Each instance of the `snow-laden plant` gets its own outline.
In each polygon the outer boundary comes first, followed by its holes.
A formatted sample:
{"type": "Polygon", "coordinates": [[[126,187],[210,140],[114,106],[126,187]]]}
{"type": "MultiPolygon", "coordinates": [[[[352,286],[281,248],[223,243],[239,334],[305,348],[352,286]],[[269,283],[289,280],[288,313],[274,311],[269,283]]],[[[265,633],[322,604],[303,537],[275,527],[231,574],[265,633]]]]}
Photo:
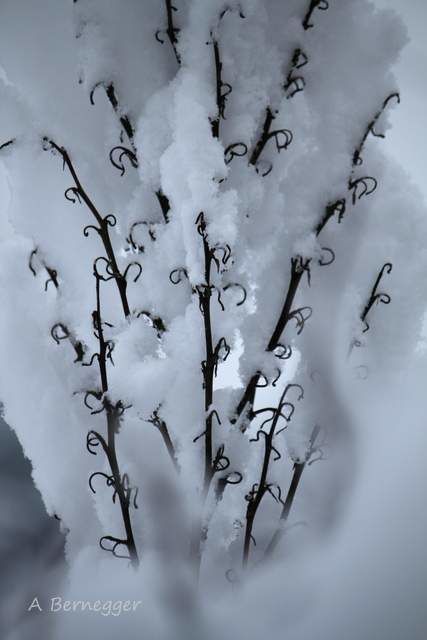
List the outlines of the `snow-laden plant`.
{"type": "Polygon", "coordinates": [[[5,419],[17,431],[49,513],[58,515],[67,534],[67,555],[71,566],[80,558],[93,568],[108,556],[113,573],[121,556],[131,561],[144,583],[144,567],[156,558],[170,568],[189,562],[204,583],[235,584],[244,565],[256,566],[273,554],[277,560],[299,540],[305,549],[310,536],[289,531],[303,521],[316,536],[331,519],[352,465],[351,410],[345,404],[399,368],[417,343],[422,310],[421,275],[425,259],[413,260],[425,223],[400,171],[382,157],[379,147],[387,129],[389,113],[401,99],[390,70],[405,39],[395,15],[377,10],[366,0],[243,0],[111,2],[76,0],[73,4],[48,2],[22,16],[12,5],[5,8],[0,31],[2,164],[5,168],[2,199],[4,216],[0,276],[2,297],[0,394],[5,406],[5,419]],[[18,43],[25,36],[31,54],[22,59],[18,43]],[[331,460],[311,466],[329,450],[331,460]]]}

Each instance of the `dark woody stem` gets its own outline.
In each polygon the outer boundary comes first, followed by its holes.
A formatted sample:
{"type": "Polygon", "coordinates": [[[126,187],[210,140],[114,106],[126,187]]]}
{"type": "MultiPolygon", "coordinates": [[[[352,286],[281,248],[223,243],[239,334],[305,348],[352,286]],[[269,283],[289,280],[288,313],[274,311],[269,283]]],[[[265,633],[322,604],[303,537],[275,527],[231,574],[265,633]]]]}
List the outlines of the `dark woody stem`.
{"type": "Polygon", "coordinates": [[[103,404],[107,418],[107,441],[105,451],[109,462],[113,480],[113,487],[119,498],[122,517],[126,533],[126,540],[124,544],[127,546],[131,562],[134,567],[138,567],[139,559],[135,544],[129,511],[129,506],[130,498],[125,493],[124,481],[120,472],[116,451],[116,445],[115,438],[120,426],[119,409],[112,404],[108,396],[107,356],[108,350],[108,345],[104,337],[101,313],[100,292],[100,278],[95,270],[94,274],[96,281],[96,310],[94,313],[94,322],[95,334],[97,335],[99,348],[98,359],[103,399],[103,404]]]}
{"type": "Polygon", "coordinates": [[[74,181],[76,192],[85,203],[100,227],[96,229],[103,243],[119,293],[125,317],[130,317],[130,310],[127,295],[127,282],[125,277],[119,270],[110,237],[109,230],[110,225],[108,219],[101,215],[83,187],[81,183],[68,153],[63,147],[59,147],[55,142],[49,139],[49,145],[62,155],[64,165],[66,165],[74,181]]]}
{"type": "Polygon", "coordinates": [[[177,46],[178,42],[177,35],[178,31],[174,24],[173,16],[174,8],[171,0],[165,0],[167,17],[167,24],[168,24],[166,32],[167,35],[174,52],[176,59],[178,64],[181,64],[181,60],[177,50],[177,46]]]}
{"type": "MultiPolygon", "coordinates": [[[[273,351],[277,346],[291,316],[292,305],[299,287],[303,273],[309,269],[310,259],[303,262],[295,256],[291,261],[291,274],[281,312],[266,349],[268,351],[273,351]]],[[[400,99],[399,94],[395,92],[388,96],[367,126],[360,141],[353,154],[351,164],[351,170],[347,185],[349,190],[353,190],[357,183],[354,179],[354,169],[362,163],[362,155],[368,135],[371,134],[375,137],[385,137],[374,130],[379,119],[386,109],[390,101],[394,99],[399,103],[400,99]]],[[[250,417],[253,408],[257,386],[260,377],[260,373],[255,373],[249,380],[243,392],[235,413],[234,422],[240,417],[247,406],[250,406],[246,414],[250,417]]],[[[317,238],[332,218],[337,216],[340,223],[346,209],[346,198],[341,198],[326,205],[321,219],[314,230],[317,238]]],[[[274,117],[269,108],[267,108],[262,135],[254,149],[251,158],[252,164],[256,164],[269,136],[271,123],[274,117]]],[[[353,192],[353,205],[355,202],[355,196],[353,192]]],[[[365,188],[364,194],[369,193],[365,188]]]]}
{"type": "Polygon", "coordinates": [[[199,302],[203,318],[205,341],[205,360],[203,368],[204,387],[205,403],[205,451],[204,494],[207,495],[213,474],[212,420],[213,416],[211,410],[213,399],[213,390],[215,370],[215,361],[213,340],[211,318],[211,299],[212,295],[211,284],[211,276],[212,252],[209,246],[205,230],[206,229],[203,217],[200,225],[201,225],[203,244],[205,268],[205,283],[199,290],[199,302]]]}
{"type": "Polygon", "coordinates": [[[293,505],[296,493],[300,483],[303,472],[306,466],[320,431],[320,427],[316,426],[313,431],[310,439],[308,453],[305,460],[301,462],[294,462],[293,474],[287,495],[282,508],[279,525],[266,549],[265,555],[269,556],[274,552],[281,540],[285,532],[284,527],[288,518],[293,505]]]}

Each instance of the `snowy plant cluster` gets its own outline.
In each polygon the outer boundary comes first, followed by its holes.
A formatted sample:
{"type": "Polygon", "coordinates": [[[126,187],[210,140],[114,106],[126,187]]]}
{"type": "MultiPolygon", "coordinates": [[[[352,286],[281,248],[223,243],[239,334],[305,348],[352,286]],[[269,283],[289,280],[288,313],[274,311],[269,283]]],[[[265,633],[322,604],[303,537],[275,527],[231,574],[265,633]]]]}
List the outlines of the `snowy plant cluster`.
{"type": "Polygon", "coordinates": [[[62,520],[69,566],[114,575],[143,586],[157,571],[177,575],[188,566],[203,587],[233,592],[247,569],[303,551],[330,523],[343,497],[354,461],[352,410],[346,406],[401,369],[418,344],[424,308],[426,254],[421,242],[426,218],[402,171],[382,156],[381,143],[400,98],[391,69],[405,41],[405,32],[394,13],[376,10],[368,0],[243,0],[229,3],[222,0],[144,0],[56,2],[45,0],[36,7],[5,1],[0,29],[1,240],[0,249],[0,392],[6,420],[18,434],[48,512],[62,520]]]}

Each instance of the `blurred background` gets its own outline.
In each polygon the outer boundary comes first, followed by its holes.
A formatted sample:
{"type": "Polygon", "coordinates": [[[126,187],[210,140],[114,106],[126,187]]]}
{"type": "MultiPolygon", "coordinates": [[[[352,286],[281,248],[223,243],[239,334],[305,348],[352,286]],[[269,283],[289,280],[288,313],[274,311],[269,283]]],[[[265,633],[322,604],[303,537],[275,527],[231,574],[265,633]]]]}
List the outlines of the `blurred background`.
{"type": "MultiPolygon", "coordinates": [[[[383,510],[374,510],[379,524],[383,518],[381,535],[371,543],[372,573],[366,561],[357,573],[354,557],[349,558],[349,553],[362,554],[361,540],[350,548],[338,543],[334,550],[336,563],[354,572],[354,576],[343,581],[338,578],[325,592],[317,619],[319,637],[331,640],[348,640],[353,637],[368,640],[425,640],[427,633],[423,601],[426,594],[426,556],[421,542],[426,531],[425,523],[416,519],[422,507],[425,483],[423,445],[427,443],[424,435],[425,425],[415,424],[413,436],[406,443],[399,455],[386,455],[382,465],[382,477],[393,477],[397,480],[392,485],[400,484],[405,507],[395,494],[392,499],[386,487],[377,488],[371,499],[384,500],[383,510]],[[382,601],[372,599],[375,588],[368,589],[369,597],[361,595],[370,580],[381,589],[385,579],[395,582],[401,574],[408,598],[403,601],[396,590],[385,589],[382,601]],[[342,601],[340,618],[332,624],[328,619],[328,612],[334,605],[334,598],[343,596],[339,592],[343,584],[354,599],[342,601]],[[365,618],[359,620],[360,628],[348,628],[349,600],[365,618]],[[395,550],[402,544],[411,544],[415,539],[419,542],[396,564],[395,550]],[[389,546],[383,544],[383,534],[386,529],[390,533],[389,546]],[[378,582],[378,569],[383,570],[382,581],[378,582]],[[414,571],[408,569],[408,561],[413,562],[414,571]],[[390,574],[390,567],[394,562],[394,570],[390,574]],[[414,535],[408,535],[408,527],[414,535]]],[[[57,520],[47,515],[40,495],[32,481],[30,463],[25,459],[20,445],[11,429],[0,418],[0,485],[2,489],[0,518],[0,628],[15,628],[10,640],[37,636],[38,617],[33,615],[22,623],[22,601],[30,603],[34,595],[43,596],[42,589],[57,594],[64,565],[64,538],[57,520]]],[[[401,92],[402,104],[392,115],[393,129],[388,133],[384,149],[400,162],[427,201],[427,128],[425,124],[427,49],[426,27],[427,23],[427,5],[424,0],[375,0],[379,6],[396,10],[405,20],[410,40],[396,68],[397,85],[401,92]]],[[[319,561],[315,568],[321,572],[329,569],[319,561]]],[[[303,630],[298,637],[309,640],[313,637],[303,630]]],[[[426,377],[421,366],[420,380],[426,377]]]]}

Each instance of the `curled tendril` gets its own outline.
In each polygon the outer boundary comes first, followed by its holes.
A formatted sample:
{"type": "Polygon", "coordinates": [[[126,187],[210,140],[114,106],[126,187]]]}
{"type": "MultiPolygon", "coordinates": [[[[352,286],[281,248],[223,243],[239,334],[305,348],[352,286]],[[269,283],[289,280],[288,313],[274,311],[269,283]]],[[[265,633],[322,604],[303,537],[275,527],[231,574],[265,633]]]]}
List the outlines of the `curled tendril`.
{"type": "Polygon", "coordinates": [[[197,436],[193,438],[193,443],[195,443],[206,434],[206,430],[205,429],[202,433],[197,436]]]}
{"type": "Polygon", "coordinates": [[[373,177],[369,176],[365,176],[354,180],[349,180],[349,190],[352,191],[352,202],[354,206],[357,200],[360,200],[363,196],[367,196],[373,193],[376,189],[378,185],[377,180],[373,177]],[[361,187],[359,190],[359,186],[361,187]]]}
{"type": "Polygon", "coordinates": [[[306,322],[311,316],[313,311],[311,307],[306,306],[300,308],[293,311],[289,314],[289,320],[293,319],[296,321],[297,331],[298,336],[303,330],[306,322]]]}
{"type": "Polygon", "coordinates": [[[195,221],[196,227],[198,233],[202,238],[206,240],[207,238],[205,217],[203,212],[200,212],[195,221]]]}
{"type": "Polygon", "coordinates": [[[291,131],[286,129],[279,129],[281,130],[276,130],[272,132],[268,135],[268,139],[274,138],[277,150],[280,154],[281,150],[286,150],[291,143],[293,139],[293,135],[291,131]]]}
{"type": "Polygon", "coordinates": [[[126,158],[125,157],[129,160],[132,167],[137,169],[138,165],[138,161],[135,153],[130,149],[126,147],[122,146],[116,146],[111,149],[109,154],[109,158],[112,165],[120,171],[120,175],[122,176],[125,174],[126,168],[122,158],[126,158]]]}
{"type": "Polygon", "coordinates": [[[215,417],[217,421],[218,425],[220,425],[222,424],[218,414],[217,410],[213,409],[208,415],[208,419],[212,420],[215,417]]]}
{"type": "Polygon", "coordinates": [[[138,244],[133,237],[133,233],[135,228],[142,225],[148,227],[148,234],[151,240],[154,241],[156,240],[156,237],[154,229],[154,223],[150,223],[146,221],[137,221],[132,224],[130,228],[129,234],[126,240],[131,246],[134,250],[143,253],[145,249],[144,245],[138,244]]]}
{"type": "Polygon", "coordinates": [[[91,415],[94,415],[100,413],[105,410],[105,406],[102,400],[102,395],[103,395],[101,391],[94,391],[90,390],[85,392],[84,399],[83,401],[85,406],[91,411],[91,415]],[[94,408],[89,402],[90,397],[94,398],[101,403],[100,408],[94,408]]]}
{"type": "Polygon", "coordinates": [[[245,19],[246,16],[244,15],[243,10],[240,3],[238,3],[236,7],[232,7],[228,6],[223,9],[219,16],[219,21],[221,21],[227,13],[235,11],[237,11],[239,16],[241,19],[245,19]]]}
{"type": "Polygon", "coordinates": [[[92,321],[93,331],[95,336],[99,341],[99,337],[98,332],[100,326],[107,326],[111,328],[113,328],[114,325],[106,321],[101,320],[97,311],[96,310],[92,312],[92,321]]]}
{"type": "Polygon", "coordinates": [[[280,343],[274,348],[273,352],[276,357],[282,360],[287,360],[291,358],[292,356],[292,347],[289,345],[284,345],[280,343]]]}
{"type": "MultiPolygon", "coordinates": [[[[223,245],[217,244],[212,249],[211,254],[212,252],[212,256],[216,261],[215,254],[217,252],[222,254],[221,261],[223,265],[226,265],[230,259],[232,255],[231,248],[228,244],[223,245]]],[[[218,270],[219,272],[219,267],[218,270]]]]}
{"type": "Polygon", "coordinates": [[[300,392],[297,398],[297,401],[301,401],[304,397],[304,390],[302,386],[300,384],[296,383],[291,383],[287,385],[283,394],[283,397],[287,395],[288,392],[292,389],[296,389],[300,392]]]}
{"type": "Polygon", "coordinates": [[[114,342],[110,340],[109,340],[105,343],[106,349],[106,359],[110,360],[111,363],[114,367],[114,362],[112,356],[115,346],[114,342]]]}
{"type": "Polygon", "coordinates": [[[335,254],[333,250],[327,247],[322,247],[321,250],[323,252],[329,254],[329,258],[324,257],[323,255],[319,258],[318,262],[319,266],[328,266],[334,262],[335,260],[335,254]]]}
{"type": "Polygon", "coordinates": [[[234,471],[230,473],[224,478],[223,477],[223,481],[225,484],[236,485],[241,483],[243,479],[243,474],[237,471],[234,471]]]}
{"type": "Polygon", "coordinates": [[[397,104],[400,104],[401,99],[400,98],[400,94],[397,92],[393,92],[384,100],[382,109],[385,110],[388,105],[388,103],[392,100],[396,100],[397,104]]]}
{"type": "Polygon", "coordinates": [[[171,271],[169,275],[169,279],[172,284],[176,285],[182,282],[183,278],[189,279],[188,278],[188,273],[186,269],[182,267],[175,269],[171,271]]]}
{"type": "Polygon", "coordinates": [[[160,37],[160,33],[161,34],[165,33],[165,30],[162,30],[160,29],[155,32],[155,38],[160,44],[164,44],[165,42],[165,40],[160,37]]]}
{"type": "Polygon", "coordinates": [[[308,57],[300,48],[296,48],[293,53],[290,69],[287,76],[286,81],[283,87],[287,100],[293,97],[298,93],[304,90],[306,82],[303,76],[299,75],[295,75],[295,71],[300,69],[308,63],[308,57]]]}
{"type": "Polygon", "coordinates": [[[276,387],[276,385],[282,374],[281,370],[277,368],[277,372],[276,377],[272,380],[271,385],[272,387],[276,387]]]}
{"type": "Polygon", "coordinates": [[[99,542],[101,548],[105,551],[111,552],[116,558],[120,558],[124,559],[131,560],[130,555],[123,555],[116,552],[117,547],[121,545],[129,549],[129,544],[127,539],[119,539],[113,536],[107,535],[101,538],[99,542]],[[104,541],[110,542],[114,545],[108,547],[104,546],[104,541]]]}
{"type": "Polygon", "coordinates": [[[230,282],[232,283],[229,283],[223,287],[223,291],[226,291],[231,288],[237,288],[241,290],[242,292],[242,298],[238,303],[237,301],[236,306],[240,306],[244,304],[247,298],[247,293],[245,287],[239,283],[234,282],[230,282]]]}
{"type": "Polygon", "coordinates": [[[216,291],[217,295],[218,303],[220,306],[222,311],[225,311],[225,307],[222,301],[221,295],[221,291],[214,285],[199,284],[195,287],[195,291],[199,294],[199,307],[203,314],[203,300],[211,296],[213,291],[216,291]]]}
{"type": "Polygon", "coordinates": [[[126,405],[125,406],[121,400],[119,400],[114,407],[117,416],[119,417],[123,416],[126,410],[130,409],[133,405],[132,404],[126,405]]]}
{"type": "Polygon", "coordinates": [[[100,257],[96,258],[93,264],[93,272],[96,279],[104,281],[108,281],[116,277],[112,271],[111,264],[109,260],[103,256],[98,256],[100,257]],[[107,277],[99,272],[98,268],[99,262],[105,263],[105,271],[108,275],[107,277]]]}
{"type": "Polygon", "coordinates": [[[168,38],[173,49],[177,63],[179,64],[181,63],[181,59],[177,49],[178,40],[178,36],[180,32],[179,28],[175,27],[173,13],[177,11],[177,8],[172,4],[171,0],[166,0],[165,5],[166,5],[167,23],[167,28],[157,30],[155,34],[156,39],[159,43],[164,44],[165,40],[163,38],[168,38]],[[162,33],[163,37],[160,37],[162,33]]]}
{"type": "Polygon", "coordinates": [[[226,165],[230,164],[234,157],[244,157],[248,152],[248,148],[245,143],[239,142],[240,143],[235,143],[228,146],[225,150],[224,155],[225,163],[226,165]]]}
{"type": "Polygon", "coordinates": [[[92,430],[88,432],[86,442],[86,447],[88,451],[91,455],[97,455],[97,448],[100,444],[106,453],[108,448],[106,443],[104,439],[98,432],[92,430]]]}
{"type": "Polygon", "coordinates": [[[258,379],[256,384],[256,388],[265,388],[269,386],[269,382],[267,378],[262,372],[258,371],[257,374],[256,373],[258,379]],[[261,384],[260,382],[261,379],[261,384]]]}
{"type": "Polygon", "coordinates": [[[51,269],[45,266],[46,270],[48,271],[49,277],[46,281],[45,284],[44,290],[47,291],[49,284],[51,283],[56,287],[54,288],[58,288],[58,282],[57,278],[58,274],[56,270],[55,269],[51,269]]]}
{"type": "Polygon", "coordinates": [[[384,139],[385,135],[383,133],[379,133],[374,129],[379,119],[386,109],[388,105],[391,100],[396,100],[399,105],[400,101],[400,97],[399,93],[395,92],[389,95],[384,101],[382,106],[375,115],[371,122],[368,125],[360,143],[354,152],[353,157],[353,167],[359,166],[363,164],[362,153],[367,139],[370,133],[374,137],[384,139]]]}
{"type": "Polygon", "coordinates": [[[306,85],[304,77],[300,76],[295,76],[285,85],[286,97],[287,99],[291,99],[298,93],[303,91],[306,85]]]}
{"type": "MultiPolygon", "coordinates": [[[[376,295],[373,301],[373,303],[378,302],[376,303],[381,302],[384,304],[390,304],[391,300],[391,298],[388,294],[382,293],[377,295],[376,295]]],[[[369,324],[365,318],[363,318],[364,328],[362,333],[366,333],[370,329],[370,325],[369,324]]],[[[354,346],[359,346],[361,345],[356,343],[359,341],[356,341],[354,346]]]]}
{"type": "Polygon", "coordinates": [[[103,472],[93,472],[89,478],[88,483],[91,490],[95,495],[96,492],[92,483],[93,479],[97,476],[101,476],[101,477],[105,478],[107,486],[109,487],[114,486],[114,477],[110,476],[103,472]]]}
{"type": "Polygon", "coordinates": [[[101,233],[101,229],[98,227],[94,225],[86,225],[83,230],[83,235],[86,237],[90,236],[89,235],[89,233],[91,230],[95,231],[99,236],[101,233]]]}
{"type": "Polygon", "coordinates": [[[105,90],[106,88],[106,83],[103,81],[99,81],[93,86],[90,92],[89,97],[91,105],[94,106],[95,104],[94,98],[94,94],[97,88],[99,88],[101,85],[105,90]]]}
{"type": "Polygon", "coordinates": [[[361,321],[365,324],[364,333],[368,331],[370,327],[366,319],[367,316],[370,310],[375,303],[382,303],[386,305],[390,304],[391,300],[391,296],[389,294],[382,292],[378,293],[378,288],[383,277],[385,273],[390,274],[392,270],[392,263],[388,262],[383,265],[377,277],[373,287],[369,298],[361,315],[361,321]]]}
{"type": "Polygon", "coordinates": [[[308,285],[310,286],[311,282],[311,275],[310,268],[311,258],[307,258],[305,259],[301,256],[296,256],[291,259],[291,265],[294,272],[299,274],[306,272],[307,276],[308,285]]]}
{"type": "Polygon", "coordinates": [[[325,11],[329,8],[329,4],[328,0],[311,0],[309,8],[303,20],[302,25],[305,31],[315,26],[310,22],[313,13],[316,8],[319,10],[325,11]]]}
{"type": "Polygon", "coordinates": [[[307,462],[308,466],[310,466],[315,463],[326,459],[325,453],[322,447],[323,446],[318,446],[312,449],[312,450],[310,459],[307,462]],[[314,458],[312,457],[315,453],[319,454],[314,458]]]}
{"type": "Polygon", "coordinates": [[[272,162],[261,159],[257,163],[255,167],[256,173],[262,177],[264,177],[268,176],[271,172],[273,168],[273,166],[272,162]]]}
{"type": "Polygon", "coordinates": [[[138,271],[137,275],[136,275],[133,280],[134,284],[138,280],[142,273],[142,268],[141,264],[135,261],[134,261],[130,263],[129,263],[126,268],[123,274],[123,278],[126,280],[127,279],[127,275],[129,271],[132,267],[136,267],[138,271]]]}
{"type": "Polygon", "coordinates": [[[272,445],[271,444],[271,449],[275,456],[273,460],[276,461],[280,460],[282,458],[282,454],[272,445]]]}
{"type": "Polygon", "coordinates": [[[225,311],[225,307],[223,303],[222,304],[221,291],[217,287],[213,287],[213,289],[215,289],[217,293],[218,304],[220,305],[222,311],[225,311]]]}
{"type": "Polygon", "coordinates": [[[109,214],[103,218],[103,224],[107,226],[114,227],[117,225],[117,219],[115,215],[113,214],[109,214]]]}
{"type": "Polygon", "coordinates": [[[226,119],[225,116],[225,109],[228,96],[231,94],[232,90],[232,86],[228,83],[221,82],[221,93],[220,106],[219,113],[220,111],[220,116],[222,119],[226,119]]]}
{"type": "Polygon", "coordinates": [[[298,48],[296,48],[293,53],[291,69],[299,69],[307,65],[308,63],[308,57],[302,49],[298,48]]]}
{"type": "Polygon", "coordinates": [[[285,503],[282,499],[282,493],[281,488],[279,485],[273,484],[268,484],[266,487],[267,492],[270,494],[277,503],[281,503],[284,507],[285,503]],[[277,496],[274,492],[273,489],[276,489],[277,493],[277,496]]]}
{"type": "Polygon", "coordinates": [[[330,219],[336,215],[338,219],[338,223],[341,223],[345,213],[346,209],[346,199],[339,199],[334,202],[330,203],[326,206],[324,214],[321,220],[315,229],[317,237],[330,219]]]}
{"type": "MultiPolygon", "coordinates": [[[[207,416],[207,420],[211,420],[212,422],[213,417],[215,417],[219,425],[221,425],[221,421],[216,410],[212,410],[207,416]]],[[[198,440],[206,434],[206,430],[203,431],[203,432],[194,438],[193,439],[193,443],[197,442],[198,440]]],[[[202,364],[202,369],[203,367],[203,362],[202,364]]]]}
{"type": "Polygon", "coordinates": [[[80,205],[81,203],[81,199],[79,189],[76,187],[71,187],[67,189],[66,189],[64,193],[64,197],[68,200],[74,204],[78,201],[80,205]]]}
{"type": "Polygon", "coordinates": [[[219,341],[215,348],[213,356],[214,360],[214,371],[215,377],[217,374],[217,370],[219,362],[225,362],[227,359],[231,351],[231,349],[223,336],[219,341]]]}
{"type": "Polygon", "coordinates": [[[224,455],[224,445],[222,444],[218,449],[214,460],[212,464],[213,471],[214,473],[227,470],[230,465],[230,461],[228,457],[224,455]]]}
{"type": "Polygon", "coordinates": [[[67,327],[63,323],[59,322],[52,326],[50,333],[52,338],[56,344],[60,344],[60,341],[66,339],[70,337],[70,333],[67,327]]]}
{"type": "Polygon", "coordinates": [[[295,406],[290,402],[286,401],[284,401],[280,403],[279,407],[278,412],[286,421],[286,422],[290,422],[295,410],[295,406]],[[289,407],[291,411],[287,415],[282,412],[284,411],[282,411],[285,407],[289,407]]]}
{"type": "Polygon", "coordinates": [[[37,274],[37,273],[34,267],[33,262],[34,258],[38,252],[38,248],[35,248],[30,254],[28,262],[28,267],[34,276],[35,278],[37,274]]]}
{"type": "Polygon", "coordinates": [[[325,430],[318,426],[316,426],[312,434],[317,433],[316,437],[322,430],[324,434],[321,442],[315,445],[315,439],[312,435],[310,439],[308,448],[306,452],[304,462],[310,466],[314,463],[319,461],[325,459],[325,454],[323,448],[327,446],[327,434],[325,430]],[[312,458],[315,454],[319,454],[316,458],[312,458]]]}
{"type": "MultiPolygon", "coordinates": [[[[130,485],[129,477],[127,473],[124,473],[120,483],[125,499],[127,505],[129,506],[133,493],[133,505],[135,509],[138,509],[137,498],[139,489],[130,485]]],[[[114,504],[118,493],[117,488],[116,487],[112,497],[114,504]]]]}
{"type": "MultiPolygon", "coordinates": [[[[260,437],[262,434],[265,438],[266,439],[268,438],[268,434],[262,429],[259,429],[255,437],[250,439],[249,441],[252,442],[258,442],[260,441],[260,437]]],[[[272,416],[272,417],[267,420],[270,421],[274,416],[274,412],[272,416]]],[[[275,412],[275,409],[271,409],[271,411],[275,412]]],[[[255,416],[257,413],[259,412],[255,412],[255,416]]]]}

